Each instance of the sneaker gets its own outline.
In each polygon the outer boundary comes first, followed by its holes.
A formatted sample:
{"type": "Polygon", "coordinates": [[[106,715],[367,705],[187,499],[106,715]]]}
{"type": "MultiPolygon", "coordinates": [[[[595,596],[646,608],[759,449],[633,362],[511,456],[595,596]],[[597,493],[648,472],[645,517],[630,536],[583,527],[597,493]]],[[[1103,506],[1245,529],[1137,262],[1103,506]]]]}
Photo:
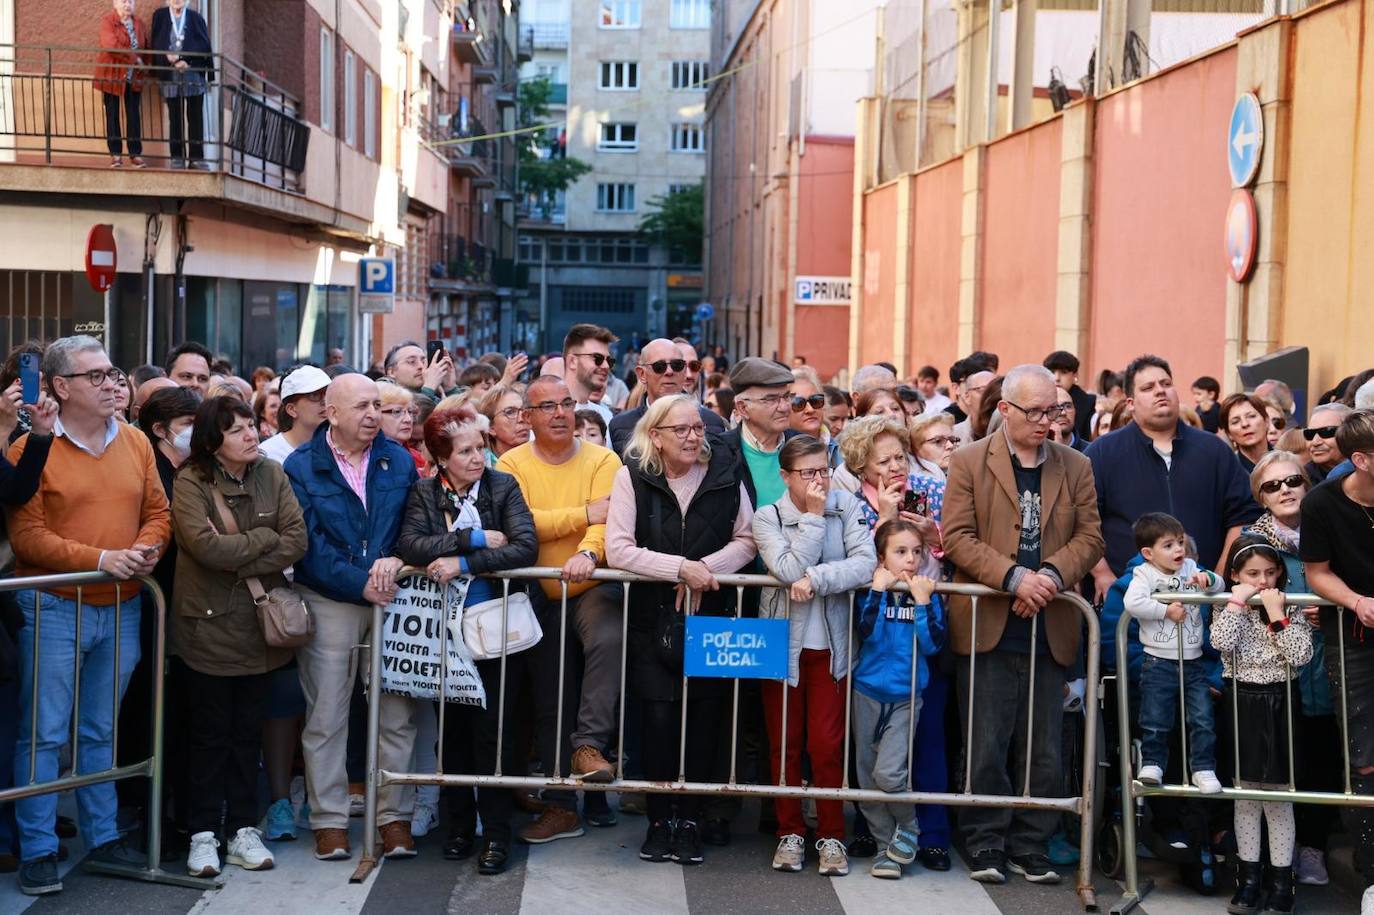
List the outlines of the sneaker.
{"type": "Polygon", "coordinates": [[[295,811],[289,798],[282,798],[271,804],[262,822],[262,831],[267,841],[286,841],[295,840],[297,835],[295,811]]]}
{"type": "Polygon", "coordinates": [[[413,840],[409,823],[404,821],[394,821],[379,827],[383,850],[383,858],[411,858],[417,855],[413,840]]]}
{"type": "Polygon", "coordinates": [[[984,849],[973,855],[969,875],[972,880],[982,883],[995,884],[1006,883],[1006,857],[1003,851],[995,849],[984,849]]]}
{"type": "Polygon", "coordinates": [[[193,834],[187,860],[187,871],[190,876],[199,877],[216,877],[222,872],[218,853],[219,843],[213,832],[204,831],[193,834]]]}
{"type": "Polygon", "coordinates": [[[1061,877],[1053,868],[1046,856],[1038,854],[1016,855],[1009,857],[1007,865],[1012,872],[1024,876],[1027,881],[1040,884],[1059,884],[1061,877]]]}
{"type": "Polygon", "coordinates": [[[571,763],[571,773],[574,778],[595,783],[611,783],[614,779],[614,771],[611,765],[597,748],[590,745],[583,745],[574,750],[571,763]]]}
{"type": "Polygon", "coordinates": [[[341,860],[351,858],[351,851],[347,831],[340,828],[321,828],[314,830],[316,847],[315,856],[318,860],[341,860]]]}
{"type": "Polygon", "coordinates": [[[599,828],[606,828],[615,826],[619,822],[615,810],[610,806],[605,792],[595,791],[588,791],[584,793],[583,810],[583,818],[589,825],[599,828]]]}
{"type": "Polygon", "coordinates": [[[1223,790],[1223,786],[1217,778],[1214,771],[1208,770],[1201,770],[1193,773],[1192,778],[1193,784],[1199,789],[1202,794],[1218,794],[1223,790]]]}
{"type": "Polygon", "coordinates": [[[870,868],[870,876],[882,879],[900,879],[902,875],[902,865],[882,854],[876,858],[870,868]]]}
{"type": "Polygon", "coordinates": [[[1363,894],[1361,904],[1360,915],[1374,915],[1374,885],[1366,888],[1363,894]]]}
{"type": "Polygon", "coordinates": [[[1305,846],[1299,848],[1296,864],[1297,879],[1300,884],[1322,886],[1326,885],[1330,882],[1325,862],[1325,856],[1319,849],[1305,846]]]}
{"type": "Polygon", "coordinates": [[[1162,767],[1156,765],[1144,765],[1139,771],[1137,779],[1141,784],[1152,787],[1162,785],[1163,775],[1162,767]]]}
{"type": "Polygon", "coordinates": [[[363,817],[365,813],[366,800],[365,785],[361,783],[349,783],[348,790],[349,818],[363,817]]]}
{"type": "Polygon", "coordinates": [[[844,845],[840,840],[832,838],[818,840],[815,845],[820,857],[819,872],[820,876],[843,876],[848,874],[849,870],[848,856],[844,845]]]}
{"type": "Polygon", "coordinates": [[[896,830],[886,849],[886,856],[896,862],[903,865],[911,864],[915,861],[919,847],[919,838],[917,833],[899,826],[896,830]]]}
{"type": "Polygon", "coordinates": [[[265,870],[274,868],[274,857],[263,843],[261,830],[251,827],[243,827],[238,830],[233,838],[229,841],[226,862],[239,866],[247,870],[265,870]]]}
{"type": "Polygon", "coordinates": [[[129,868],[143,869],[147,867],[148,859],[146,855],[129,846],[122,840],[117,839],[95,847],[89,853],[86,859],[88,864],[97,864],[129,868]]]}
{"type": "Polygon", "coordinates": [[[792,872],[799,872],[803,869],[805,841],[803,836],[795,834],[790,834],[780,838],[772,863],[773,870],[792,872]]]}
{"type": "Polygon", "coordinates": [[[21,864],[19,871],[19,888],[24,895],[36,896],[62,892],[63,885],[58,873],[56,855],[52,854],[21,864]]]}
{"type": "Polygon", "coordinates": [[[1062,832],[1052,836],[1048,844],[1047,856],[1051,863],[1055,865],[1065,866],[1077,864],[1081,858],[1079,848],[1071,843],[1062,832]]]}
{"type": "Polygon", "coordinates": [[[692,865],[701,864],[704,859],[701,840],[696,821],[684,820],[678,822],[677,827],[674,831],[672,845],[672,860],[683,865],[692,865]]]}
{"type": "Polygon", "coordinates": [[[639,855],[642,860],[657,863],[670,861],[672,849],[672,829],[670,823],[665,820],[655,820],[650,823],[647,831],[646,838],[640,849],[639,855]]]}
{"type": "Polygon", "coordinates": [[[519,838],[529,844],[542,844],[565,838],[580,837],[585,833],[580,819],[575,811],[557,807],[547,807],[535,821],[519,829],[519,838]]]}
{"type": "Polygon", "coordinates": [[[411,835],[416,838],[426,836],[438,822],[438,813],[437,808],[427,805],[416,805],[411,823],[411,835]]]}
{"type": "Polygon", "coordinates": [[[877,843],[872,835],[858,835],[847,845],[847,852],[850,858],[858,858],[862,859],[874,857],[877,853],[877,843]]]}

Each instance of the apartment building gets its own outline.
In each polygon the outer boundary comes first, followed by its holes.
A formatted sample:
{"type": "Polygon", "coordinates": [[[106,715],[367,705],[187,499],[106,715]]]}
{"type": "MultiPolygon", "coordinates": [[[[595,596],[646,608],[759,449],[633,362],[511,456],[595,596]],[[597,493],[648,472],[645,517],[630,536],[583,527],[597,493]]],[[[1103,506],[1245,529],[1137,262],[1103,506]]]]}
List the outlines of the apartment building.
{"type": "Polygon", "coordinates": [[[522,27],[530,31],[534,55],[521,71],[522,80],[546,76],[555,86],[549,121],[561,142],[558,151],[592,166],[552,208],[523,207],[519,221],[518,260],[528,271],[529,282],[521,308],[539,318],[545,349],[557,348],[568,326],[587,321],[608,325],[624,339],[692,332],[695,307],[702,301],[700,265],[682,251],[672,250],[638,229],[656,199],[703,182],[707,144],[703,110],[709,78],[710,0],[532,0],[522,7],[522,27]]]}
{"type": "MultiPolygon", "coordinates": [[[[498,181],[483,188],[465,174],[436,126],[464,85],[484,84],[468,93],[468,105],[487,103],[501,74],[477,75],[488,56],[510,50],[508,90],[514,87],[514,11],[484,0],[480,10],[449,0],[190,0],[208,20],[216,79],[202,99],[205,127],[204,169],[172,169],[165,108],[155,90],[142,93],[145,169],[111,168],[92,61],[107,0],[0,0],[0,340],[6,345],[81,331],[102,335],[122,366],[160,360],[169,345],[184,338],[201,339],[242,369],[324,358],[336,346],[362,368],[398,339],[442,336],[457,344],[484,302],[498,313],[497,253],[513,250],[513,215],[508,204],[505,236],[499,231],[498,181]],[[358,260],[369,255],[395,258],[396,305],[389,314],[361,314],[357,305],[358,260]],[[87,235],[96,224],[113,227],[118,272],[108,294],[96,293],[83,274],[87,235]],[[436,265],[434,238],[481,244],[474,287],[445,287],[448,265],[436,265]],[[474,34],[491,39],[476,59],[468,59],[474,34]]],[[[137,0],[134,14],[148,22],[158,2],[137,0]]]]}

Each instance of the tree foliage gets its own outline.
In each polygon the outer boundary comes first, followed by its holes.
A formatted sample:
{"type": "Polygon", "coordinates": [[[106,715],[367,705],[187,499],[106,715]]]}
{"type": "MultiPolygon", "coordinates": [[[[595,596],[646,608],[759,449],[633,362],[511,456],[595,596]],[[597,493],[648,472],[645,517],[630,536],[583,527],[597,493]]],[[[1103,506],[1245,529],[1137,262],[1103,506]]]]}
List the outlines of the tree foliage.
{"type": "MultiPolygon", "coordinates": [[[[583,161],[564,156],[557,130],[530,131],[517,137],[520,191],[534,198],[534,204],[546,219],[551,210],[557,194],[565,191],[583,175],[591,171],[591,166],[583,161]]],[[[554,87],[546,76],[520,82],[518,93],[519,127],[526,128],[545,123],[549,115],[549,103],[554,87]]]]}
{"type": "Polygon", "coordinates": [[[704,232],[704,189],[702,184],[697,183],[675,192],[651,198],[647,204],[651,211],[640,222],[640,231],[653,237],[669,248],[681,251],[689,263],[701,264],[704,232]]]}

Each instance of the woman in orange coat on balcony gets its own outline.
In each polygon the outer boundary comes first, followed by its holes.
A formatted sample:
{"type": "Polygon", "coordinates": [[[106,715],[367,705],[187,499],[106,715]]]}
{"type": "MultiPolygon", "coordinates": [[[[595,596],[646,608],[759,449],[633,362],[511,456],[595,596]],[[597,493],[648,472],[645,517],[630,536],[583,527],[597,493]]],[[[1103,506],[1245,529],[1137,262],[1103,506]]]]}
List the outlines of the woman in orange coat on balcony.
{"type": "Polygon", "coordinates": [[[100,53],[97,58],[94,85],[102,94],[105,117],[107,144],[112,159],[111,167],[122,167],[121,151],[126,142],[131,166],[142,169],[146,165],[142,158],[141,103],[142,92],[149,80],[145,57],[137,52],[150,47],[148,30],[144,24],[134,16],[134,0],[112,0],[112,10],[102,16],[99,29],[100,53]],[[125,129],[121,131],[120,112],[121,98],[124,105],[125,129]]]}

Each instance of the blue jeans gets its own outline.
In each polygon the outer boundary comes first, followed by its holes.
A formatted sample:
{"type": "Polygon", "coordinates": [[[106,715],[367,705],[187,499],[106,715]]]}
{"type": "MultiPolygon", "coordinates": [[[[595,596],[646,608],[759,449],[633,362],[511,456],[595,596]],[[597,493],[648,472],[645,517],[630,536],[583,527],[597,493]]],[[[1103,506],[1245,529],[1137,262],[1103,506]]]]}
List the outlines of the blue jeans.
{"type": "MultiPolygon", "coordinates": [[[[125,601],[118,617],[118,696],[111,695],[116,675],[116,606],[82,606],[79,653],[76,643],[76,603],[45,592],[23,591],[16,595],[25,620],[18,639],[21,662],[20,696],[21,718],[14,758],[15,782],[18,786],[57,779],[59,751],[70,739],[76,671],[80,670],[80,712],[74,774],[88,774],[112,768],[112,735],[117,707],[139,657],[140,601],[125,601]],[[39,664],[38,697],[33,694],[35,655],[39,664]],[[37,721],[37,746],[29,743],[35,716],[37,721]],[[36,760],[35,779],[29,779],[31,750],[36,760]],[[40,605],[41,613],[35,646],[35,614],[40,605]]],[[[25,863],[58,852],[58,841],[54,831],[58,798],[54,792],[18,800],[15,808],[25,863]]],[[[119,839],[116,827],[117,797],[113,781],[76,789],[79,829],[89,848],[119,839]]]]}
{"type": "MultiPolygon", "coordinates": [[[[1167,769],[1170,737],[1178,723],[1177,710],[1180,683],[1178,661],[1162,658],[1146,653],[1143,661],[1140,682],[1141,701],[1139,715],[1139,725],[1142,737],[1142,763],[1167,769]]],[[[1195,771],[1215,771],[1215,728],[1213,703],[1203,660],[1183,661],[1183,686],[1186,717],[1190,770],[1195,771]]]]}

